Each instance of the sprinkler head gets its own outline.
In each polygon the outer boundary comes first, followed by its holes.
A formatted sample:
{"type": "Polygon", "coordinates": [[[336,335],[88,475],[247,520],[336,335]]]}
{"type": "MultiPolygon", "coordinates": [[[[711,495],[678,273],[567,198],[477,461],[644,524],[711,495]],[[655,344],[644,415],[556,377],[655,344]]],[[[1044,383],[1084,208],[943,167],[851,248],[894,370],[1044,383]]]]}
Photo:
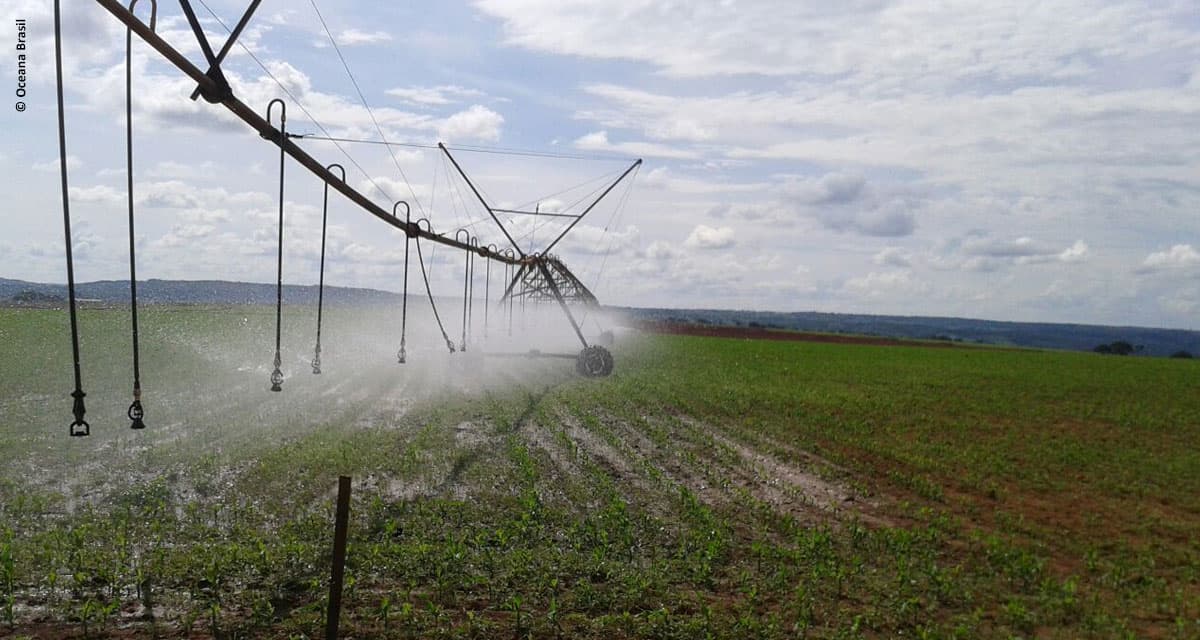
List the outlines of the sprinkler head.
{"type": "Polygon", "coordinates": [[[146,426],[143,421],[144,415],[144,410],[139,400],[134,400],[127,411],[127,415],[132,422],[131,425],[131,429],[138,430],[144,429],[146,426]]]}
{"type": "Polygon", "coordinates": [[[313,358],[311,363],[312,369],[312,374],[321,374],[321,362],[319,356],[313,358]]]}
{"type": "Polygon", "coordinates": [[[397,354],[398,358],[398,364],[406,364],[406,352],[404,348],[405,347],[401,347],[397,354]]]}
{"type": "Polygon", "coordinates": [[[74,420],[70,426],[69,435],[72,437],[82,437],[90,435],[90,425],[83,419],[86,412],[85,404],[83,399],[87,394],[78,388],[70,394],[74,398],[73,407],[74,420]]]}
{"type": "Polygon", "coordinates": [[[274,392],[278,392],[282,391],[281,385],[283,381],[283,376],[278,366],[272,373],[270,378],[272,385],[270,390],[274,392]]]}

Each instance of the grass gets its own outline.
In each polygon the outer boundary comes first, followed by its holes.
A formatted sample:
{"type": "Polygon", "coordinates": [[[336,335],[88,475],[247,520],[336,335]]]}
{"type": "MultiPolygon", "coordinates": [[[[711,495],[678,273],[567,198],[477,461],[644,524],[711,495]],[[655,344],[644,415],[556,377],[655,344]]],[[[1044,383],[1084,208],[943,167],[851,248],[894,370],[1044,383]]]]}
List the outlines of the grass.
{"type": "MultiPolygon", "coordinates": [[[[291,312],[284,343],[295,346],[283,397],[265,392],[273,315],[260,308],[149,308],[143,315],[149,430],[135,435],[118,419],[128,401],[126,319],[116,311],[85,311],[85,379],[95,437],[68,440],[70,373],[62,312],[0,310],[0,361],[12,364],[0,380],[0,449],[10,453],[0,475],[0,635],[310,637],[322,627],[337,474],[356,479],[342,628],[360,637],[535,638],[1195,637],[1200,634],[1200,370],[1194,362],[1053,352],[818,344],[662,336],[633,338],[618,345],[616,374],[605,380],[576,379],[568,362],[454,365],[398,371],[388,360],[387,316],[354,332],[337,330],[363,314],[349,309],[327,316],[326,374],[306,376],[302,360],[310,317],[291,312]]],[[[442,363],[448,356],[430,350],[411,359],[442,363]]]]}

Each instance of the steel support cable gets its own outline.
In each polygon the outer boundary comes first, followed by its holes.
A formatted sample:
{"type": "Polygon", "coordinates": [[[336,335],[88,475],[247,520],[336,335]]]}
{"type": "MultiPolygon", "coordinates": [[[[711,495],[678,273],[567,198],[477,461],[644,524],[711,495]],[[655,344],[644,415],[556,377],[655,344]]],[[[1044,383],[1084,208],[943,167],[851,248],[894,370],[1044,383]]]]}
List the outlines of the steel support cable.
{"type": "Polygon", "coordinates": [[[414,238],[414,242],[417,248],[418,258],[426,291],[436,322],[450,353],[454,353],[456,349],[449,337],[445,329],[436,306],[430,285],[428,275],[424,263],[419,236],[414,238]]]}
{"type": "Polygon", "coordinates": [[[513,208],[519,210],[526,209],[530,206],[566,193],[586,186],[594,182],[601,181],[608,182],[606,181],[620,173],[621,169],[617,169],[608,173],[587,180],[561,190],[535,199],[513,208]]]}
{"type": "MultiPolygon", "coordinates": [[[[566,211],[598,192],[607,184],[607,180],[621,171],[617,170],[603,175],[596,177],[543,197],[542,199],[548,199],[579,188],[601,180],[606,181],[593,189],[568,207],[563,207],[566,211]]],[[[535,228],[516,239],[525,240],[541,229],[545,225],[553,222],[553,218],[548,217],[540,222],[535,222],[535,228]]],[[[478,225],[492,220],[490,213],[489,215],[477,218],[461,225],[461,228],[470,230],[478,225]]],[[[453,191],[451,195],[457,194],[465,210],[467,206],[461,193],[458,189],[456,184],[452,184],[453,191]]],[[[455,211],[456,222],[460,222],[457,206],[452,196],[451,200],[455,211]]],[[[537,201],[532,201],[521,205],[517,209],[524,209],[537,201]]],[[[505,213],[500,210],[493,210],[497,213],[505,213]]],[[[443,165],[447,162],[443,156],[443,165]]],[[[512,223],[512,217],[508,221],[512,223]]],[[[451,178],[447,178],[448,183],[451,178]]]]}
{"type": "MultiPolygon", "coordinates": [[[[219,90],[217,83],[177,50],[134,17],[116,0],[94,0],[103,8],[125,25],[132,27],[133,31],[167,60],[200,86],[203,91],[219,90]]],[[[279,140],[278,130],[259,113],[251,109],[234,95],[223,98],[219,103],[268,141],[279,140]]],[[[331,185],[364,211],[394,227],[402,226],[391,215],[354,188],[337,180],[331,180],[331,185]]],[[[333,178],[328,171],[307,152],[289,138],[283,138],[284,151],[303,167],[323,179],[333,178]]],[[[471,248],[423,229],[418,229],[414,227],[407,230],[409,234],[418,235],[437,243],[464,250],[471,250],[471,248]]],[[[498,260],[515,261],[514,258],[496,256],[498,260]]]]}
{"type": "Polygon", "coordinates": [[[90,425],[85,419],[86,410],[84,401],[85,393],[82,388],[76,294],[75,289],[67,167],[65,133],[65,109],[63,93],[63,67],[62,63],[60,1],[54,0],[55,67],[56,71],[57,117],[60,159],[61,194],[63,203],[65,250],[73,362],[75,388],[72,394],[74,419],[69,428],[69,436],[80,437],[90,435],[90,425]]]}
{"type": "MultiPolygon", "coordinates": [[[[607,185],[607,183],[602,183],[591,191],[585,194],[565,207],[564,210],[569,210],[577,206],[581,203],[592,198],[592,196],[604,189],[607,185]]],[[[545,221],[534,230],[535,232],[550,222],[550,220],[545,221]]],[[[582,215],[577,216],[574,222],[578,222],[582,216],[582,215]]]]}
{"type": "MultiPolygon", "coordinates": [[[[548,218],[540,222],[536,223],[532,230],[516,239],[521,240],[529,239],[532,245],[534,234],[550,223],[554,221],[554,218],[548,218]]],[[[588,199],[592,196],[606,187],[608,183],[602,183],[591,191],[581,197],[567,206],[562,208],[562,210],[568,210],[574,207],[588,199]]]]}
{"type": "MultiPolygon", "coordinates": [[[[517,238],[518,240],[522,240],[528,238],[530,234],[538,232],[542,225],[547,225],[553,221],[554,217],[577,217],[575,216],[562,216],[558,215],[541,214],[548,218],[539,222],[534,222],[534,225],[538,225],[538,228],[532,229],[534,230],[517,238]]],[[[476,217],[476,219],[466,223],[466,225],[462,225],[462,228],[467,229],[471,229],[483,222],[487,222],[492,220],[491,214],[486,216],[476,217]]],[[[512,214],[512,211],[507,211],[503,209],[493,209],[494,213],[501,214],[512,214]]],[[[589,196],[600,190],[604,184],[588,193],[589,196]]],[[[511,226],[512,221],[517,220],[510,216],[508,220],[511,226]]],[[[583,201],[580,198],[580,201],[576,201],[571,207],[583,201]]],[[[571,187],[571,189],[577,189],[577,187],[583,185],[576,185],[575,187],[571,187]]],[[[604,176],[604,178],[610,177],[611,173],[604,176]]],[[[587,181],[591,184],[595,179],[587,181]]],[[[547,198],[551,198],[555,195],[547,196],[547,198]]],[[[463,203],[463,207],[466,207],[466,203],[463,203]]]]}
{"type": "Polygon", "coordinates": [[[462,219],[459,207],[461,200],[461,195],[458,193],[457,186],[453,181],[449,167],[445,166],[447,162],[443,156],[441,160],[446,169],[448,198],[450,202],[450,207],[455,219],[454,223],[458,225],[462,219]]]}
{"type": "MultiPolygon", "coordinates": [[[[398,363],[403,365],[406,361],[406,328],[408,285],[409,245],[409,236],[406,231],[405,238],[405,256],[404,261],[403,284],[401,323],[401,338],[400,347],[397,353],[398,363]]],[[[403,201],[397,201],[393,206],[392,215],[397,216],[397,208],[403,204],[406,210],[405,223],[406,221],[406,230],[411,220],[411,210],[407,202],[403,201]]]]}
{"type": "MultiPolygon", "coordinates": [[[[507,155],[573,159],[627,161],[632,158],[619,157],[591,156],[580,156],[500,149],[491,149],[480,147],[445,146],[450,150],[507,155]]],[[[439,146],[419,143],[392,142],[325,136],[320,136],[309,134],[293,134],[291,138],[321,141],[372,144],[436,150],[439,146]]],[[[516,207],[518,209],[523,209],[539,201],[549,199],[584,186],[596,181],[605,180],[620,173],[621,168],[596,177],[592,178],[567,188],[541,197],[516,207]]],[[[590,193],[596,193],[597,189],[590,193]]]]}
{"type": "Polygon", "coordinates": [[[279,103],[281,113],[279,131],[280,162],[279,169],[279,203],[278,226],[277,267],[277,294],[274,369],[270,378],[272,385],[270,390],[274,392],[280,392],[283,379],[283,375],[280,368],[282,363],[280,350],[281,338],[282,284],[284,204],[284,171],[286,155],[284,151],[284,143],[286,139],[286,103],[278,98],[271,101],[268,106],[266,120],[270,123],[272,110],[275,104],[279,103]]]}
{"type": "MultiPolygon", "coordinates": [[[[131,421],[131,429],[139,430],[145,428],[144,417],[144,410],[141,400],[140,357],[136,264],[135,219],[135,208],[133,188],[133,147],[131,51],[132,45],[132,29],[127,26],[125,61],[126,89],[125,96],[126,100],[127,186],[128,208],[129,254],[131,318],[133,378],[132,401],[127,410],[127,416],[131,421]]],[[[149,27],[151,31],[155,30],[157,7],[156,0],[151,0],[151,12],[149,27]]],[[[138,0],[130,0],[129,11],[133,13],[138,0]]]]}
{"type": "MultiPolygon", "coordinates": [[[[631,177],[609,221],[604,228],[605,234],[610,233],[610,229],[621,220],[635,181],[640,171],[640,164],[631,177]]],[[[595,276],[595,286],[598,291],[602,283],[607,261],[616,243],[615,239],[611,239],[605,251],[599,268],[595,276]]],[[[581,324],[587,321],[590,314],[590,309],[585,307],[581,324]]]]}
{"type": "MultiPolygon", "coordinates": [[[[309,1],[318,17],[325,32],[330,41],[335,52],[341,62],[361,101],[383,142],[387,144],[387,139],[367,101],[348,64],[314,0],[309,1]]],[[[401,166],[393,150],[391,145],[386,145],[390,157],[409,190],[411,195],[419,210],[424,215],[424,210],[416,193],[401,166]]]]}
{"type": "MultiPolygon", "coordinates": [[[[450,150],[478,153],[511,156],[598,161],[616,161],[627,162],[636,158],[630,156],[571,154],[524,149],[497,147],[489,147],[474,145],[446,145],[450,150]]],[[[319,141],[340,142],[356,144],[365,144],[424,149],[439,149],[438,145],[432,144],[402,141],[376,140],[302,134],[298,137],[319,141]]]]}
{"type": "Polygon", "coordinates": [[[612,161],[627,162],[635,158],[631,156],[621,156],[609,154],[577,154],[502,147],[489,147],[477,145],[457,145],[451,149],[468,152],[497,155],[520,156],[544,158],[565,159],[592,161],[612,161]]]}
{"type": "MultiPolygon", "coordinates": [[[[495,216],[496,211],[490,209],[488,205],[480,202],[488,212],[487,216],[470,220],[470,207],[467,203],[467,199],[463,194],[456,179],[450,171],[450,166],[446,166],[447,182],[451,184],[451,196],[457,196],[458,202],[462,207],[463,215],[470,221],[465,224],[461,224],[460,228],[470,230],[479,224],[490,220],[500,225],[502,232],[507,235],[507,231],[495,216]]],[[[493,199],[480,185],[468,185],[478,189],[477,194],[481,194],[479,198],[493,199]]],[[[451,161],[443,154],[443,165],[451,161]]],[[[455,207],[456,223],[461,222],[455,207]]],[[[459,174],[459,178],[465,180],[465,176],[459,174]]]]}
{"type": "MultiPolygon", "coordinates": [[[[640,165],[634,172],[627,184],[608,222],[603,229],[604,233],[609,233],[613,226],[619,223],[632,190],[633,185],[640,171],[640,165]]],[[[598,271],[595,277],[598,286],[605,269],[606,263],[609,256],[616,243],[615,240],[610,240],[608,246],[605,251],[598,271]]]]}
{"type": "MultiPolygon", "coordinates": [[[[334,142],[344,154],[349,155],[337,142],[372,144],[428,149],[439,149],[436,145],[413,143],[394,142],[312,135],[310,134],[298,135],[292,134],[292,138],[334,142]]],[[[623,157],[609,157],[597,156],[593,157],[531,152],[500,149],[488,149],[480,147],[451,147],[446,148],[471,152],[492,153],[511,155],[531,155],[537,157],[545,157],[598,160],[619,160],[624,161],[628,159],[623,157]]],[[[518,209],[523,209],[541,200],[552,198],[598,181],[606,180],[622,171],[619,169],[587,180],[562,190],[544,196],[516,207],[518,209]]],[[[458,205],[462,204],[463,212],[467,209],[465,200],[458,188],[448,176],[447,181],[454,190],[451,194],[451,201],[457,223],[461,223],[462,219],[458,205]],[[457,202],[452,196],[458,195],[457,202]]],[[[477,219],[459,226],[469,229],[481,223],[490,220],[490,216],[477,219]]],[[[599,191],[603,185],[594,189],[571,205],[573,206],[599,191]]],[[[443,156],[442,160],[443,166],[447,161],[443,156]]],[[[386,195],[376,183],[376,188],[386,195]]],[[[436,164],[435,166],[435,190],[436,188],[436,164]]],[[[431,201],[430,217],[433,210],[431,201]]],[[[449,167],[446,173],[449,177],[449,167]]],[[[366,172],[360,167],[360,171],[366,172]]],[[[543,225],[549,221],[543,221],[543,225]]]]}
{"type": "MultiPolygon", "coordinates": [[[[432,217],[436,210],[436,198],[438,186],[438,164],[434,162],[434,169],[433,182],[431,190],[431,201],[430,205],[429,216],[432,217]]],[[[437,245],[436,244],[431,248],[430,271],[436,262],[436,253],[437,245]]],[[[430,226],[432,230],[431,223],[430,226]]]]}
{"type": "MultiPolygon", "coordinates": [[[[469,221],[469,208],[457,182],[450,171],[450,167],[446,165],[447,182],[449,186],[451,204],[455,217],[455,223],[461,228],[469,228],[460,223],[465,216],[469,221]]],[[[443,156],[442,160],[443,164],[449,161],[443,156]]],[[[471,224],[477,224],[477,222],[471,224]]]]}
{"type": "MultiPolygon", "coordinates": [[[[291,100],[305,115],[312,123],[328,136],[329,132],[307,109],[301,101],[280,81],[252,51],[241,42],[236,43],[291,100]]],[[[362,167],[360,163],[351,156],[348,151],[335,141],[334,145],[360,173],[362,173],[375,189],[388,200],[393,199],[376,181],[373,176],[362,167]]],[[[234,33],[203,0],[198,0],[213,18],[228,34],[234,33]]],[[[292,138],[302,137],[300,136],[288,136],[292,138]]]]}
{"type": "Polygon", "coordinates": [[[430,208],[428,214],[430,218],[433,216],[436,211],[436,199],[438,187],[438,171],[439,163],[433,163],[433,171],[432,184],[430,192],[430,208]]]}
{"type": "MultiPolygon", "coordinates": [[[[323,308],[323,292],[326,248],[328,205],[329,184],[327,179],[324,183],[321,244],[320,257],[316,338],[314,353],[314,357],[311,363],[313,374],[321,374],[321,343],[323,308]]],[[[341,171],[341,181],[345,183],[345,168],[335,163],[330,165],[326,168],[331,172],[335,168],[341,171]]]]}

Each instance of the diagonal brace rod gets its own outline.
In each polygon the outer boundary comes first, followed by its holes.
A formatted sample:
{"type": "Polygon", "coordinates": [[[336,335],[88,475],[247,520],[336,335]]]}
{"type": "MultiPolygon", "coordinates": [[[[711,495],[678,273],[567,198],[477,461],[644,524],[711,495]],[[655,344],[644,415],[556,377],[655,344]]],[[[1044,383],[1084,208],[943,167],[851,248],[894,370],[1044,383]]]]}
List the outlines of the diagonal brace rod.
{"type": "Polygon", "coordinates": [[[504,226],[497,217],[494,211],[488,204],[475,186],[468,177],[443,143],[439,142],[438,146],[449,159],[458,172],[466,182],[478,200],[484,207],[520,256],[524,258],[526,254],[515,241],[504,226]]]}
{"type": "Polygon", "coordinates": [[[636,168],[640,166],[643,161],[639,158],[628,168],[611,184],[572,222],[541,252],[544,255],[548,255],[553,247],[564,237],[602,200],[623,180],[636,168]]]}
{"type": "MultiPolygon", "coordinates": [[[[215,64],[220,65],[256,10],[262,0],[253,0],[233,30],[220,51],[216,54],[215,64]]],[[[199,85],[192,93],[190,97],[193,101],[197,99],[202,91],[199,85]]],[[[210,67],[209,73],[213,72],[213,67],[210,67]]]]}
{"type": "Polygon", "coordinates": [[[232,95],[232,91],[220,68],[219,63],[213,52],[206,36],[188,0],[180,0],[180,4],[204,55],[209,64],[209,71],[206,75],[215,82],[216,93],[203,93],[208,102],[220,102],[222,98],[232,95]]]}
{"type": "Polygon", "coordinates": [[[582,332],[578,323],[575,319],[549,271],[542,260],[538,260],[536,264],[550,288],[555,298],[560,306],[585,349],[589,347],[588,343],[582,332]]]}

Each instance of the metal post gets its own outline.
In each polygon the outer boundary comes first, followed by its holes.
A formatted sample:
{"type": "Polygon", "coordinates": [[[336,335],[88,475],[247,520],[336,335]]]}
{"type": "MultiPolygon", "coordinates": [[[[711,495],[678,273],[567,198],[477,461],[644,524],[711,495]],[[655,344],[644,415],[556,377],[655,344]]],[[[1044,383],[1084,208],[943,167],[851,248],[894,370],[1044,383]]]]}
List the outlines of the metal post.
{"type": "Polygon", "coordinates": [[[347,542],[348,519],[350,503],[351,487],[351,476],[340,476],[336,513],[334,546],[333,550],[330,587],[325,636],[326,640],[336,640],[338,634],[347,542]]]}

